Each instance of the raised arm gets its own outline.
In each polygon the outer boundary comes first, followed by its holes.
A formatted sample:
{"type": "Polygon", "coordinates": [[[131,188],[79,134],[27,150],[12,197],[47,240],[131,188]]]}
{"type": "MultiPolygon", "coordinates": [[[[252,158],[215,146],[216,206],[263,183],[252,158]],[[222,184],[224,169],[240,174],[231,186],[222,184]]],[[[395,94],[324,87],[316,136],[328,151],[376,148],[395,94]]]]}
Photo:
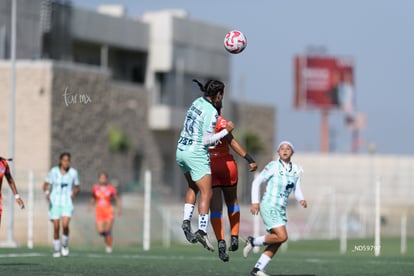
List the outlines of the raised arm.
{"type": "Polygon", "coordinates": [[[257,163],[254,160],[246,151],[242,146],[234,137],[230,132],[226,137],[231,147],[237,154],[243,158],[248,162],[250,167],[250,171],[256,171],[257,167],[257,163]]]}
{"type": "Polygon", "coordinates": [[[230,121],[226,123],[226,128],[223,129],[219,132],[215,134],[205,132],[203,136],[203,144],[206,145],[210,145],[214,143],[224,137],[228,134],[234,129],[234,125],[233,122],[230,121]]]}

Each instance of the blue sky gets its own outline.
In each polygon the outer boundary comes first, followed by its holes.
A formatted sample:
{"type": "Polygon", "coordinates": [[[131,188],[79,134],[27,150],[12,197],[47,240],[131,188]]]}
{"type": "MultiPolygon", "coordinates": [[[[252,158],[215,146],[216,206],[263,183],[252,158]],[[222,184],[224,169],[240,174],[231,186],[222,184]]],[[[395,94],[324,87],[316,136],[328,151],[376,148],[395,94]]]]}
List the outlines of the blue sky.
{"type": "MultiPolygon", "coordinates": [[[[414,76],[414,1],[407,0],[387,1],[383,0],[349,1],[332,0],[248,1],[221,0],[199,1],[183,0],[131,1],[71,0],[75,5],[94,9],[100,4],[112,4],[117,3],[126,6],[129,16],[141,16],[145,11],[176,8],[187,10],[193,18],[241,30],[248,37],[248,45],[244,53],[232,56],[232,87],[236,88],[231,97],[236,98],[236,91],[242,89],[245,99],[249,101],[273,106],[277,108],[277,125],[276,142],[287,139],[292,141],[299,152],[319,151],[320,145],[319,139],[321,115],[319,111],[298,111],[293,108],[293,71],[292,60],[295,55],[304,53],[309,45],[324,46],[327,50],[327,54],[353,56],[355,63],[355,78],[357,109],[366,114],[367,128],[361,131],[361,137],[365,142],[359,152],[367,152],[367,144],[375,143],[379,154],[414,154],[414,127],[411,122],[414,118],[413,100],[414,92],[411,83],[414,76]]],[[[337,152],[349,152],[351,143],[350,132],[344,127],[342,114],[332,112],[330,116],[332,151],[337,152]]]]}

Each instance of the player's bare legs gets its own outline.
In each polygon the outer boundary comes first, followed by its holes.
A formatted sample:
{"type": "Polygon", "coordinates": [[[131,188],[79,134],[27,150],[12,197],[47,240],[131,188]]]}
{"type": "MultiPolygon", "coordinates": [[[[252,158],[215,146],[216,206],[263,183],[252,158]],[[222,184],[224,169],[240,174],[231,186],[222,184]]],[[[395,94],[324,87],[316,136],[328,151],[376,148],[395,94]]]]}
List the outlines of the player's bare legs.
{"type": "Polygon", "coordinates": [[[191,177],[190,173],[189,173],[184,174],[184,175],[188,184],[188,188],[186,193],[185,202],[185,203],[192,204],[194,205],[196,202],[196,197],[199,190],[196,184],[191,178],[191,177]]]}
{"type": "Polygon", "coordinates": [[[210,205],[211,217],[211,222],[217,241],[224,240],[224,233],[222,215],[222,210],[223,206],[222,201],[223,201],[222,196],[222,191],[221,187],[214,187],[212,190],[212,197],[210,205]]]}
{"type": "Polygon", "coordinates": [[[276,251],[273,251],[274,247],[277,250],[278,247],[288,239],[286,228],[283,224],[282,226],[276,227],[272,229],[271,230],[269,234],[263,236],[257,237],[249,237],[246,244],[245,248],[243,249],[243,253],[244,257],[247,257],[253,247],[256,246],[268,245],[264,252],[268,252],[266,255],[271,258],[276,251]],[[273,245],[278,245],[277,248],[272,246],[273,245]]]}
{"type": "Polygon", "coordinates": [[[53,257],[60,257],[60,219],[53,219],[55,220],[51,220],[53,224],[54,233],[53,237],[54,239],[53,244],[54,250],[53,257]]]}
{"type": "Polygon", "coordinates": [[[280,247],[282,243],[286,241],[288,237],[285,225],[271,229],[270,233],[264,236],[256,237],[257,238],[249,237],[246,244],[243,250],[243,255],[245,259],[254,246],[267,245],[256,264],[254,269],[252,270],[251,275],[259,275],[258,272],[263,273],[259,267],[259,266],[264,267],[268,264],[277,251],[280,247]]]}
{"type": "Polygon", "coordinates": [[[198,188],[197,186],[191,178],[191,176],[189,172],[188,172],[184,174],[186,180],[188,184],[188,188],[186,193],[185,200],[184,211],[184,215],[182,227],[183,230],[187,240],[192,243],[196,243],[198,241],[197,240],[194,234],[192,233],[191,228],[191,219],[193,214],[194,208],[196,201],[196,197],[198,192],[198,188]]]}
{"type": "Polygon", "coordinates": [[[52,220],[53,225],[54,229],[54,240],[59,240],[60,226],[60,220],[58,219],[54,220],[52,220]]]}
{"type": "Polygon", "coordinates": [[[185,177],[188,183],[188,188],[186,194],[185,204],[184,209],[184,218],[182,226],[185,235],[188,241],[192,243],[200,242],[205,248],[211,251],[215,251],[214,250],[207,238],[208,215],[210,206],[210,201],[212,196],[211,181],[211,174],[206,174],[199,180],[195,182],[191,179],[190,173],[184,173],[185,177]],[[195,233],[191,233],[191,220],[198,192],[200,192],[199,202],[198,206],[199,218],[199,230],[195,233]]]}
{"type": "Polygon", "coordinates": [[[211,174],[206,174],[199,180],[195,182],[200,192],[200,197],[198,207],[199,214],[206,215],[208,215],[209,212],[210,202],[212,195],[212,190],[211,185],[212,179],[211,174]]]}
{"type": "Polygon", "coordinates": [[[209,215],[210,203],[212,196],[212,187],[211,189],[212,178],[211,174],[206,174],[200,179],[194,182],[200,192],[198,207],[199,217],[199,230],[195,233],[196,235],[197,241],[201,243],[206,249],[210,251],[214,251],[214,249],[207,237],[207,229],[209,221],[209,215]]]}
{"type": "Polygon", "coordinates": [[[104,229],[106,234],[105,238],[106,246],[106,252],[108,253],[112,253],[112,229],[113,221],[106,221],[104,224],[104,229]]]}
{"type": "Polygon", "coordinates": [[[283,243],[288,239],[288,235],[285,226],[281,226],[279,227],[273,228],[269,234],[265,236],[265,244],[270,244],[283,243]]]}
{"type": "Polygon", "coordinates": [[[229,249],[231,251],[236,251],[238,248],[238,239],[240,223],[240,209],[237,198],[237,185],[232,185],[234,186],[229,186],[223,187],[223,193],[225,202],[226,202],[231,233],[231,241],[229,249]]]}
{"type": "Polygon", "coordinates": [[[272,244],[266,247],[266,248],[263,253],[267,255],[270,258],[272,258],[282,244],[283,243],[275,243],[277,244],[272,244]]]}
{"type": "Polygon", "coordinates": [[[113,222],[111,221],[98,221],[100,222],[96,222],[96,229],[99,234],[104,237],[104,239],[106,246],[106,252],[108,253],[112,253],[112,226],[113,222]]]}
{"type": "Polygon", "coordinates": [[[216,238],[218,242],[218,255],[221,260],[225,262],[229,261],[229,256],[226,252],[226,244],[224,234],[222,214],[223,203],[222,194],[222,187],[213,187],[212,192],[212,198],[210,204],[210,218],[216,238]]]}
{"type": "Polygon", "coordinates": [[[101,235],[103,235],[103,234],[105,231],[105,227],[104,222],[96,222],[96,228],[97,232],[101,235]]]}
{"type": "Polygon", "coordinates": [[[69,254],[68,242],[69,240],[69,229],[70,217],[66,216],[65,216],[63,217],[62,218],[62,228],[63,232],[62,239],[62,256],[68,256],[69,254]]]}

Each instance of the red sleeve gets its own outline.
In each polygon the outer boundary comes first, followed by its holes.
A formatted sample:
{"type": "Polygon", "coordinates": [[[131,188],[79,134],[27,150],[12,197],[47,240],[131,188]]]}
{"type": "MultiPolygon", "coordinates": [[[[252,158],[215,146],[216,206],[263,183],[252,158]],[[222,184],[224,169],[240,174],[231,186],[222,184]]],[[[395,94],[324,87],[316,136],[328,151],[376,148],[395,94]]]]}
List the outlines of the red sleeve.
{"type": "Polygon", "coordinates": [[[217,133],[221,131],[221,130],[226,128],[227,121],[223,116],[219,116],[217,121],[216,126],[215,132],[217,133]]]}

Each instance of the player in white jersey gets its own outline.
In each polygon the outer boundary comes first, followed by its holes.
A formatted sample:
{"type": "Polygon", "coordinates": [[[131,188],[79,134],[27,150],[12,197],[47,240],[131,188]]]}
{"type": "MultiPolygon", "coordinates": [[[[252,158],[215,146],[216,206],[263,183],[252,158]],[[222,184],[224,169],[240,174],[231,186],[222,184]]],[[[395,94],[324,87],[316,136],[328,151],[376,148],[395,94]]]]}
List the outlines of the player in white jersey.
{"type": "Polygon", "coordinates": [[[265,276],[267,275],[263,270],[280,247],[287,239],[286,222],[287,224],[286,211],[286,207],[289,195],[293,190],[296,199],[304,208],[308,207],[301,190],[301,173],[302,169],[297,165],[291,162],[291,158],[294,152],[294,147],[289,141],[284,141],[279,144],[277,151],[280,157],[275,161],[270,161],[260,174],[252,183],[251,196],[252,205],[250,210],[253,215],[257,215],[259,212],[269,234],[258,237],[253,237],[249,236],[243,251],[243,256],[246,258],[254,246],[260,246],[265,245],[267,246],[256,263],[250,274],[254,276],[265,276]],[[260,184],[267,182],[266,190],[260,202],[260,184]]]}
{"type": "Polygon", "coordinates": [[[182,228],[188,241],[192,243],[200,242],[207,250],[214,251],[213,247],[207,237],[207,228],[209,220],[209,206],[212,194],[212,181],[209,156],[208,147],[225,136],[233,130],[234,126],[232,122],[227,122],[226,127],[218,133],[214,133],[218,117],[218,113],[213,104],[222,100],[224,92],[224,84],[217,80],[210,80],[204,86],[196,80],[192,80],[198,84],[204,96],[197,98],[188,109],[182,130],[178,142],[176,154],[176,162],[180,167],[188,183],[184,207],[184,214],[182,228]],[[197,192],[200,192],[199,202],[198,206],[199,218],[198,224],[199,228],[195,233],[191,233],[191,221],[196,201],[197,192]]]}
{"type": "Polygon", "coordinates": [[[72,201],[80,191],[79,184],[80,186],[79,179],[77,170],[71,167],[70,168],[71,160],[71,154],[66,152],[60,155],[60,160],[59,165],[52,168],[47,177],[43,186],[46,198],[49,202],[49,218],[53,224],[54,230],[54,239],[53,243],[54,249],[53,257],[68,256],[69,254],[68,242],[69,240],[69,225],[73,210],[73,203],[72,201]],[[60,251],[61,244],[60,241],[60,224],[62,224],[63,235],[62,236],[62,250],[60,251]]]}

